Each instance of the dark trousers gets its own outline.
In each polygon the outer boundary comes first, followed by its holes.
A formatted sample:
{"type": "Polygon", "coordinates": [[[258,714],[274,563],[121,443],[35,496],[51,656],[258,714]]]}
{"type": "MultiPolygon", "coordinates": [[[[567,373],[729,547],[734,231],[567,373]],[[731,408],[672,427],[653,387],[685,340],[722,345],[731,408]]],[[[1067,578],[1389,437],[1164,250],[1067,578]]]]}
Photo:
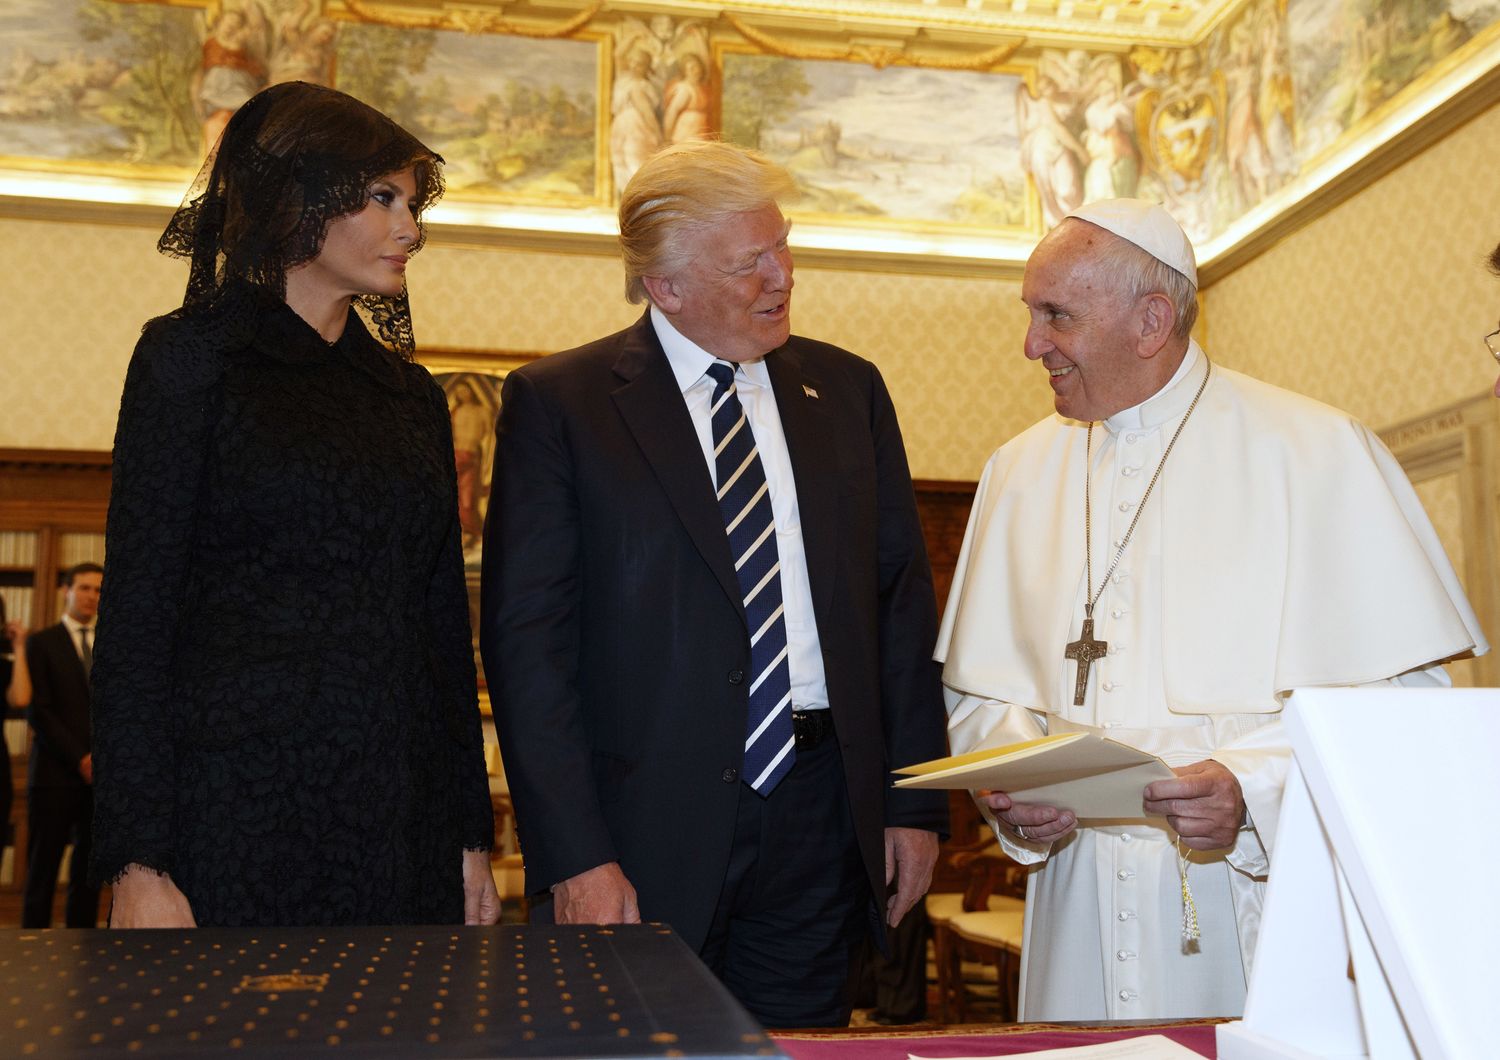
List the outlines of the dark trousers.
{"type": "Polygon", "coordinates": [[[93,792],[89,787],[32,788],[28,794],[28,831],[27,874],[24,887],[22,928],[46,928],[51,926],[53,901],[62,857],[68,843],[73,842],[66,912],[66,926],[91,928],[97,925],[100,890],[88,886],[88,869],[92,830],[93,792]]]}
{"type": "Polygon", "coordinates": [[[852,952],[867,934],[871,896],[855,837],[837,739],[831,734],[817,748],[798,752],[797,764],[767,798],[741,784],[735,838],[723,888],[701,957],[759,1022],[771,1028],[847,1025],[851,1009],[849,975],[852,952]]]}
{"type": "Polygon", "coordinates": [[[873,1007],[874,1023],[886,1025],[915,1023],[925,1020],[927,1011],[927,943],[930,936],[930,924],[923,902],[919,900],[896,928],[886,930],[889,953],[882,953],[872,939],[865,942],[852,975],[855,1007],[873,1007]]]}

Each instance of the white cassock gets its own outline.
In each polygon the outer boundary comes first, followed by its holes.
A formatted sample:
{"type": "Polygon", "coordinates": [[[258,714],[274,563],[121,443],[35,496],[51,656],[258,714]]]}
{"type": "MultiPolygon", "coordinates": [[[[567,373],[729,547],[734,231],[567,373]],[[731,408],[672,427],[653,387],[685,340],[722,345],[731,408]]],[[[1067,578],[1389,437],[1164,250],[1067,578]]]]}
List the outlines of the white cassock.
{"type": "MultiPolygon", "coordinates": [[[[1064,647],[1079,637],[1085,602],[1084,523],[1085,425],[1054,416],[1033,426],[993,454],[979,484],[935,656],[945,664],[953,754],[1086,727],[1157,754],[1175,767],[1211,758],[1233,771],[1242,787],[1249,817],[1231,851],[1191,855],[1188,874],[1203,937],[1185,948],[1176,839],[1162,818],[1089,824],[1053,846],[1023,842],[986,812],[1005,850],[1022,863],[1043,863],[1029,878],[1020,1010],[1022,1020],[1167,1018],[1240,1015],[1290,751],[1281,725],[1282,700],[1294,687],[1447,681],[1437,663],[1488,646],[1444,552],[1402,469],[1372,432],[1342,412],[1214,365],[1209,383],[1168,461],[1094,610],[1095,637],[1108,643],[1108,654],[1093,665],[1083,706],[1074,706],[1075,668],[1064,647]]],[[[1209,367],[1195,342],[1173,380],[1151,399],[1096,426],[1093,439],[1092,497],[1094,589],[1114,557],[1166,447],[1209,367]]]]}

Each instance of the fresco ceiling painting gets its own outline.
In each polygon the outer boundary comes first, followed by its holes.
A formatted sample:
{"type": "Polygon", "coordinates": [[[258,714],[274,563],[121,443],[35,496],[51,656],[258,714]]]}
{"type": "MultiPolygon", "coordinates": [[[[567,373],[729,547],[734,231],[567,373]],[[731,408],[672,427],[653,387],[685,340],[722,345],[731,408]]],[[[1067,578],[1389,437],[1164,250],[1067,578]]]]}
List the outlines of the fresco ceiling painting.
{"type": "Polygon", "coordinates": [[[1084,200],[1120,194],[1162,200],[1193,235],[1209,272],[1246,254],[1450,127],[1500,98],[1500,0],[1121,0],[1111,3],[1025,0],[761,0],[713,4],[660,0],[647,9],[555,0],[451,6],[430,0],[10,0],[0,14],[0,212],[23,215],[80,209],[159,212],[175,204],[230,113],[263,85],[294,78],[336,85],[389,112],[448,158],[449,193],[432,218],[440,234],[483,242],[608,247],[617,192],[642,161],[668,142],[717,135],[758,148],[789,167],[798,181],[795,240],[801,250],[879,267],[1015,268],[1043,230],[1084,200]]]}

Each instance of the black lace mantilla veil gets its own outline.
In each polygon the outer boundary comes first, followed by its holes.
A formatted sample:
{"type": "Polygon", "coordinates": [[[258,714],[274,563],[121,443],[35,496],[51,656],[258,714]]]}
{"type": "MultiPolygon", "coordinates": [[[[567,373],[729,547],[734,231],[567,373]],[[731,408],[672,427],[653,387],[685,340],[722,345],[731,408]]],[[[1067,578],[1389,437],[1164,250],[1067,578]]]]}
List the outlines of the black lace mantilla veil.
{"type": "MultiPolygon", "coordinates": [[[[183,309],[208,306],[230,312],[242,280],[284,299],[287,269],[317,257],[329,221],[364,208],[372,181],[413,166],[416,180],[418,237],[407,252],[415,253],[426,240],[420,214],[442,195],[441,157],[384,115],[342,92],[303,82],[287,82],[261,91],[234,114],[157,244],[162,253],[191,260],[183,309]]],[[[416,346],[405,287],[399,296],[361,295],[354,302],[386,345],[408,359],[416,346]]]]}

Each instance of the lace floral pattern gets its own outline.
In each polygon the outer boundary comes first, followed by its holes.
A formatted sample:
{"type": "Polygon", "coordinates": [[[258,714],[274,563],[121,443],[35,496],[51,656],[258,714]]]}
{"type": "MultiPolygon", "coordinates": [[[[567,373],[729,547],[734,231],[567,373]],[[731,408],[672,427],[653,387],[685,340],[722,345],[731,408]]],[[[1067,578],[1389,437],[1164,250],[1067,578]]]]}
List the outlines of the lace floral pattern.
{"type": "Polygon", "coordinates": [[[233,284],[225,297],[149,323],[129,367],[116,439],[105,595],[93,673],[96,812],[92,876],[110,881],[133,862],[172,875],[202,925],[454,923],[463,921],[462,850],[490,848],[493,823],[483,756],[456,506],[456,481],[446,403],[427,373],[377,344],[352,311],[343,337],[331,347],[278,299],[233,284]]]}

